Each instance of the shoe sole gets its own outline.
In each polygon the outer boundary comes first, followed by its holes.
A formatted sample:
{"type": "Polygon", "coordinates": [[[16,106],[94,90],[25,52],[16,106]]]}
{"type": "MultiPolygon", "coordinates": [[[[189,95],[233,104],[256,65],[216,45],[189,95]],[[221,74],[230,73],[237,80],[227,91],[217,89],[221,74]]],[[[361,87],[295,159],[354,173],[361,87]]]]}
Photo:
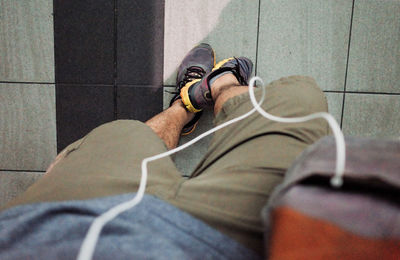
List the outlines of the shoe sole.
{"type": "Polygon", "coordinates": [[[195,113],[202,111],[202,109],[196,109],[192,104],[190,100],[189,93],[189,89],[194,83],[202,81],[200,80],[202,79],[197,79],[195,80],[194,80],[185,85],[181,90],[180,95],[182,99],[182,102],[187,110],[190,112],[195,113]]]}
{"type": "Polygon", "coordinates": [[[195,130],[197,126],[199,121],[197,121],[192,127],[189,131],[185,132],[181,132],[181,136],[185,136],[190,134],[195,130]]]}

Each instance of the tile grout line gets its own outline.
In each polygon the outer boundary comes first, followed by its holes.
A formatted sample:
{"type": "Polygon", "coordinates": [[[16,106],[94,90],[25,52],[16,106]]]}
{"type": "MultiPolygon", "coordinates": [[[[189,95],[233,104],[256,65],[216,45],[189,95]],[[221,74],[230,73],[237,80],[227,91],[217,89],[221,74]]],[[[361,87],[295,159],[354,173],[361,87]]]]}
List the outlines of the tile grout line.
{"type": "Polygon", "coordinates": [[[363,91],[359,92],[355,91],[348,91],[344,92],[340,91],[325,91],[323,92],[330,93],[338,93],[349,94],[366,95],[380,95],[395,96],[399,96],[400,94],[400,93],[396,93],[382,92],[369,92],[363,91]]]}
{"type": "Polygon", "coordinates": [[[114,58],[114,69],[113,90],[114,94],[113,98],[114,104],[114,120],[116,120],[118,116],[118,109],[117,98],[118,94],[117,79],[118,76],[117,71],[117,40],[118,34],[117,30],[118,14],[117,6],[118,6],[117,0],[114,0],[114,36],[113,34],[114,40],[114,54],[113,52],[114,58]]]}
{"type": "Polygon", "coordinates": [[[344,92],[345,91],[335,90],[321,90],[325,93],[339,93],[343,94],[344,92]]]}
{"type": "Polygon", "coordinates": [[[54,71],[54,93],[55,97],[54,98],[55,102],[54,106],[55,110],[55,127],[56,135],[55,133],[56,138],[55,142],[56,150],[57,155],[58,153],[58,148],[59,142],[58,144],[59,138],[58,125],[57,106],[57,80],[58,76],[57,72],[56,51],[56,25],[55,27],[56,22],[55,21],[57,16],[56,11],[56,2],[57,1],[53,0],[53,43],[54,71]]]}
{"type": "Polygon", "coordinates": [[[0,169],[0,172],[25,172],[40,173],[44,173],[47,171],[39,170],[18,170],[4,169],[0,169]]]}
{"type": "Polygon", "coordinates": [[[164,109],[164,99],[166,91],[165,78],[164,80],[165,66],[165,41],[166,43],[165,36],[166,38],[165,33],[166,15],[166,0],[163,0],[163,49],[162,47],[163,54],[162,63],[163,61],[162,78],[162,99],[163,97],[162,105],[163,111],[164,109]]]}
{"type": "MultiPolygon", "coordinates": [[[[113,84],[97,83],[63,83],[59,82],[55,84],[57,85],[74,86],[90,87],[91,86],[113,86],[113,84]]],[[[53,84],[55,83],[50,83],[53,84]]]]}
{"type": "MultiPolygon", "coordinates": [[[[396,96],[400,96],[400,93],[381,92],[369,92],[363,91],[365,92],[350,91],[346,91],[346,92],[338,90],[321,90],[325,93],[344,94],[344,93],[349,94],[369,95],[379,95],[396,96]]],[[[175,86],[173,85],[163,85],[163,88],[175,88],[175,86]]],[[[140,85],[126,85],[134,87],[137,86],[142,86],[140,85]]]]}
{"type": "Polygon", "coordinates": [[[344,90],[342,105],[342,110],[341,117],[340,126],[343,130],[343,120],[344,114],[345,104],[346,88],[347,84],[348,70],[350,54],[351,40],[352,32],[353,20],[354,12],[355,0],[353,0],[352,7],[351,17],[350,21],[350,25],[349,38],[347,54],[346,69],[345,73],[344,90]]]}
{"type": "Polygon", "coordinates": [[[54,83],[56,86],[57,82],[57,71],[56,52],[56,34],[55,21],[56,15],[55,8],[56,10],[55,3],[57,1],[53,1],[53,17],[52,15],[53,21],[53,46],[54,68],[54,83]]]}
{"type": "Polygon", "coordinates": [[[260,21],[260,14],[261,4],[261,0],[259,0],[258,7],[258,15],[257,28],[256,45],[256,53],[255,70],[255,74],[257,77],[258,60],[258,53],[259,37],[260,21]]]}
{"type": "Polygon", "coordinates": [[[15,81],[0,81],[0,84],[27,84],[44,85],[54,85],[57,83],[53,82],[31,82],[27,81],[23,82],[15,81]]]}

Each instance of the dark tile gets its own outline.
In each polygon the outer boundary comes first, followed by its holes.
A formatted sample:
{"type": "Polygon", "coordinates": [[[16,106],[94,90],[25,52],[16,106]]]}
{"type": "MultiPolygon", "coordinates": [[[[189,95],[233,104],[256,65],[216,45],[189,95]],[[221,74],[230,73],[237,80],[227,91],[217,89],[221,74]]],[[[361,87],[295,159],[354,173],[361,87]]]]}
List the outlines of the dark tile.
{"type": "Polygon", "coordinates": [[[160,86],[132,86],[122,85],[118,86],[117,93],[117,119],[134,119],[139,120],[143,122],[149,119],[163,110],[163,88],[160,86]]]}
{"type": "Polygon", "coordinates": [[[54,0],[54,35],[55,43],[56,83],[90,83],[113,84],[114,66],[114,0],[54,0]]]}
{"type": "Polygon", "coordinates": [[[94,128],[102,124],[114,120],[114,88],[110,85],[88,85],[84,86],[76,85],[70,85],[56,84],[56,103],[57,125],[57,149],[60,151],[71,143],[81,138],[94,128]]]}
{"type": "Polygon", "coordinates": [[[164,23],[164,0],[118,0],[118,23],[117,30],[118,34],[117,47],[117,81],[119,84],[142,85],[162,85],[163,69],[164,23]]]}

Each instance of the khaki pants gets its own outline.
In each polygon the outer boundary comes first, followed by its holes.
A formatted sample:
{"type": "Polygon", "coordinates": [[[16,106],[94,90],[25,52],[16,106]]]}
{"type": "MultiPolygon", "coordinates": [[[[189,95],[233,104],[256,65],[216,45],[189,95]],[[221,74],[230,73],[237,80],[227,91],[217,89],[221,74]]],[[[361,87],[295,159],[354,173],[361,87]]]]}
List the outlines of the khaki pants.
{"type": "MultiPolygon", "coordinates": [[[[247,118],[215,133],[206,154],[189,179],[183,178],[170,157],[149,163],[148,168],[149,173],[146,193],[154,195],[197,217],[215,228],[262,254],[262,226],[260,211],[267,201],[274,187],[282,181],[285,172],[297,156],[308,146],[329,133],[328,125],[323,119],[319,119],[297,124],[278,123],[265,119],[256,112],[247,118]]],[[[33,185],[23,194],[10,203],[6,207],[38,202],[70,200],[80,200],[125,193],[136,192],[139,185],[141,173],[141,162],[143,158],[161,153],[167,150],[162,140],[146,125],[138,121],[126,120],[119,120],[100,126],[78,141],[70,145],[58,156],[57,163],[46,175],[33,185]]],[[[312,78],[295,76],[275,81],[268,85],[263,108],[271,114],[286,117],[296,117],[327,110],[327,104],[323,93],[312,78]]],[[[253,109],[247,92],[227,101],[214,121],[217,125],[241,115],[253,109]]]]}

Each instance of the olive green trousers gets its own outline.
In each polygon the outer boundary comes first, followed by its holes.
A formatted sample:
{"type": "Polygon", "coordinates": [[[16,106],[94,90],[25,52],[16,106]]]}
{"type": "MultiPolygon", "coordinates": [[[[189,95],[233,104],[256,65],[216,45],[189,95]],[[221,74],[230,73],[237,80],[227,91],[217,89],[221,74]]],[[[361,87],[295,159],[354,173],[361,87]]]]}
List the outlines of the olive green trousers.
{"type": "MultiPolygon", "coordinates": [[[[172,204],[262,254],[263,229],[260,214],[261,209],[266,203],[274,187],[281,182],[287,169],[295,159],[305,148],[330,132],[328,125],[324,120],[318,119],[302,123],[292,124],[273,122],[256,113],[247,118],[215,133],[206,154],[193,172],[190,178],[184,178],[169,157],[149,163],[146,193],[151,194],[172,204]]],[[[167,151],[165,144],[147,125],[138,121],[128,120],[119,120],[99,126],[84,137],[70,145],[59,154],[49,171],[23,194],[11,202],[6,207],[38,202],[72,200],[81,200],[125,193],[136,192],[140,183],[141,171],[141,162],[144,158],[167,151]]],[[[294,76],[274,81],[266,87],[266,98],[262,106],[270,114],[285,117],[297,117],[327,110],[327,99],[311,77],[294,76]]],[[[243,114],[253,109],[247,92],[228,100],[215,119],[216,126],[243,114]]],[[[257,95],[259,99],[261,91],[257,90],[257,95]]]]}

